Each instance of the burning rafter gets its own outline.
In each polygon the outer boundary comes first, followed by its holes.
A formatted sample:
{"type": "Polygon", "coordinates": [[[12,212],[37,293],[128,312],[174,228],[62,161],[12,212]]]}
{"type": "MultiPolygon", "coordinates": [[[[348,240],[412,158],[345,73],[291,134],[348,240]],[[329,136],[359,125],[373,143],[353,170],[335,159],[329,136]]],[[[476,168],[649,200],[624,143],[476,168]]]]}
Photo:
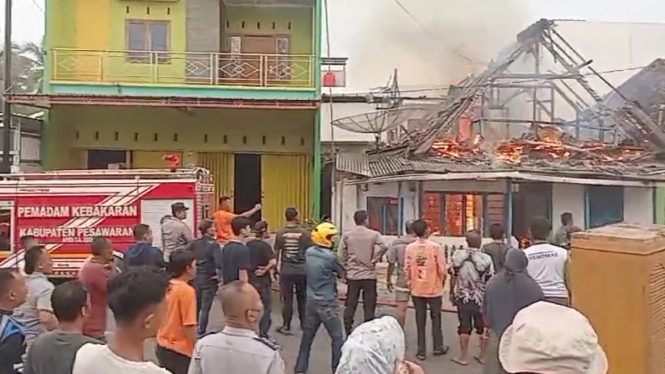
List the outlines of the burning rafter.
{"type": "Polygon", "coordinates": [[[464,140],[454,137],[438,140],[432,144],[430,155],[455,160],[464,160],[470,163],[476,163],[518,165],[535,160],[543,160],[549,162],[582,162],[586,164],[620,163],[627,164],[655,157],[656,153],[642,147],[626,145],[615,145],[590,141],[578,141],[557,129],[551,126],[540,126],[521,138],[491,143],[485,141],[479,136],[464,140]]]}
{"type": "MultiPolygon", "coordinates": [[[[472,123],[480,125],[480,133],[487,122],[522,123],[530,119],[507,118],[503,121],[489,118],[486,112],[488,107],[487,100],[493,96],[493,90],[503,87],[522,85],[520,92],[502,100],[504,104],[518,96],[525,94],[531,97],[532,123],[562,123],[554,114],[554,96],[556,92],[577,114],[577,119],[569,126],[576,126],[578,137],[580,128],[597,130],[602,143],[606,132],[615,134],[612,138],[615,144],[621,139],[630,138],[646,147],[660,149],[665,148],[665,133],[639,108],[628,102],[625,107],[613,111],[604,105],[601,97],[589,84],[581,70],[586,68],[612,89],[617,90],[588,65],[592,62],[583,58],[554,28],[554,22],[542,19],[517,35],[517,41],[510,46],[481,74],[464,80],[452,94],[452,98],[424,118],[429,124],[428,129],[411,143],[410,152],[417,155],[427,154],[431,150],[435,153],[441,151],[442,143],[445,150],[461,150],[448,143],[451,133],[455,133],[461,117],[476,104],[479,108],[472,123]],[[529,56],[534,62],[535,73],[511,72],[511,65],[529,56]],[[541,71],[539,64],[543,53],[547,53],[555,61],[565,72],[541,71]],[[546,106],[538,95],[539,90],[550,90],[551,98],[546,106]],[[576,82],[590,99],[584,99],[570,85],[576,82]],[[542,112],[550,118],[550,122],[540,119],[542,112]]],[[[552,143],[547,141],[543,144],[523,144],[513,147],[507,146],[524,140],[505,141],[501,148],[508,154],[520,155],[524,152],[549,149],[550,154],[562,158],[583,153],[588,148],[570,149],[563,151],[555,151],[552,143]]],[[[515,160],[518,156],[505,157],[505,161],[515,160]]],[[[629,159],[634,155],[625,154],[624,158],[629,159]]],[[[613,146],[603,146],[609,149],[613,146]]]]}

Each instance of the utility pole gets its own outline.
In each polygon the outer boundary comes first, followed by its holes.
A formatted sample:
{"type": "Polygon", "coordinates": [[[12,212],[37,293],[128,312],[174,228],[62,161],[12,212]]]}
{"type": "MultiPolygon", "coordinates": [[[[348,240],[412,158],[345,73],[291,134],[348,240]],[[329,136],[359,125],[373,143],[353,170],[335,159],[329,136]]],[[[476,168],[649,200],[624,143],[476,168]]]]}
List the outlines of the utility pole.
{"type": "Polygon", "coordinates": [[[12,49],[12,0],[5,0],[5,21],[4,44],[4,74],[3,113],[3,146],[2,161],[0,169],[1,173],[11,173],[11,128],[12,118],[11,105],[7,97],[11,89],[12,84],[11,79],[12,49]]]}

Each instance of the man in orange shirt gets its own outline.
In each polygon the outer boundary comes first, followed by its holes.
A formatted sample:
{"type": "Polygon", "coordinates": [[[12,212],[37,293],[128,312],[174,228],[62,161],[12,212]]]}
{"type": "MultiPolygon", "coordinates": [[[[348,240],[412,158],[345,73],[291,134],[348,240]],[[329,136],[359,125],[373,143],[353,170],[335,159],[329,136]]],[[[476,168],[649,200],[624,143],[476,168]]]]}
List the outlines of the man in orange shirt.
{"type": "Polygon", "coordinates": [[[429,307],[432,321],[433,355],[438,356],[447,353],[448,347],[444,345],[441,318],[442,300],[443,290],[446,278],[446,263],[444,251],[440,245],[428,239],[428,229],[427,224],[424,220],[420,219],[413,222],[412,228],[418,239],[406,247],[405,264],[405,275],[416,313],[418,351],[416,357],[420,360],[426,360],[426,336],[425,332],[427,308],[429,307]]]}
{"type": "Polygon", "coordinates": [[[161,366],[174,374],[187,374],[196,339],[197,311],[196,296],[194,288],[187,283],[193,279],[195,272],[195,255],[190,251],[176,251],[171,256],[168,269],[172,276],[170,288],[166,295],[167,311],[164,323],[157,333],[157,357],[161,366]]]}
{"type": "Polygon", "coordinates": [[[217,241],[223,244],[229,241],[234,235],[231,226],[232,220],[237,216],[241,216],[249,218],[257,212],[261,210],[261,204],[256,204],[251,210],[237,215],[233,213],[233,210],[231,197],[227,196],[222,196],[219,200],[220,210],[214,213],[214,218],[216,225],[217,241]]]}

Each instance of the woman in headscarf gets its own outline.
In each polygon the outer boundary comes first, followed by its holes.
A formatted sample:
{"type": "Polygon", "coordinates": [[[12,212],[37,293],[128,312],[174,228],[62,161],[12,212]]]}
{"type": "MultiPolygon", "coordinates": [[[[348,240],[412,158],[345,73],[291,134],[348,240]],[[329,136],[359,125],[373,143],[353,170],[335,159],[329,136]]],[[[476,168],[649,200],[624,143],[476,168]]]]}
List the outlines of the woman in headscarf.
{"type": "Polygon", "coordinates": [[[501,374],[505,373],[498,359],[498,343],[502,334],[512,322],[516,314],[524,308],[536,302],[544,300],[544,296],[541,287],[528,274],[526,270],[529,261],[523,251],[518,249],[510,249],[507,253],[503,269],[489,280],[484,296],[483,311],[486,323],[490,330],[490,338],[488,352],[488,360],[485,366],[485,374],[501,374]]]}
{"type": "Polygon", "coordinates": [[[361,324],[348,337],[342,348],[342,354],[340,362],[335,374],[424,374],[419,366],[404,360],[405,354],[405,339],[403,330],[396,319],[390,316],[386,316],[361,324]]]}

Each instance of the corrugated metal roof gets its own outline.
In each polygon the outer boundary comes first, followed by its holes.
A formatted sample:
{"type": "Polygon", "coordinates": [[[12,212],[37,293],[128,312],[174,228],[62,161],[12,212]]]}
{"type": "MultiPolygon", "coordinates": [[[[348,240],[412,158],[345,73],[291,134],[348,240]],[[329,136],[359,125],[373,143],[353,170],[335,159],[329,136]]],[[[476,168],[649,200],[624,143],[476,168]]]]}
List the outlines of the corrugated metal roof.
{"type": "Polygon", "coordinates": [[[435,157],[411,160],[401,155],[389,154],[374,154],[369,156],[357,153],[339,153],[337,159],[337,166],[338,170],[370,178],[374,178],[404,174],[430,174],[499,172],[508,171],[520,171],[564,176],[565,175],[593,178],[599,177],[603,178],[660,181],[665,180],[665,164],[646,162],[610,162],[602,164],[575,161],[551,162],[543,160],[525,160],[520,165],[502,164],[494,164],[490,162],[457,160],[435,157]]]}
{"type": "Polygon", "coordinates": [[[340,171],[349,173],[368,177],[372,177],[370,170],[368,158],[365,153],[350,153],[342,152],[337,154],[336,159],[336,169],[340,171]]]}

